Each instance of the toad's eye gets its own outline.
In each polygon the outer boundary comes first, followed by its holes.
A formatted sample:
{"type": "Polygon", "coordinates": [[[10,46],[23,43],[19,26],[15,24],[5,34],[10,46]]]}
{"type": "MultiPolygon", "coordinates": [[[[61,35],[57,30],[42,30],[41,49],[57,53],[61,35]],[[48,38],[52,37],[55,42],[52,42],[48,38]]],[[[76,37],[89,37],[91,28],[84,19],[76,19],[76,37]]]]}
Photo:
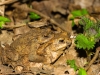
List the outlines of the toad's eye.
{"type": "Polygon", "coordinates": [[[63,43],[65,41],[62,39],[60,39],[59,42],[63,43]]]}

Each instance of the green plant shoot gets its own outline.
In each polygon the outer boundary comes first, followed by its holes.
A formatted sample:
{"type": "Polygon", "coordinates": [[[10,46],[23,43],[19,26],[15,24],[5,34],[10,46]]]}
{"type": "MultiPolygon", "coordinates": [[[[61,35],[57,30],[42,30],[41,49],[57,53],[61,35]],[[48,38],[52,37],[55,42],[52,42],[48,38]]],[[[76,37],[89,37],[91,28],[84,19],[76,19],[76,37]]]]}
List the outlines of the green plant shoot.
{"type": "Polygon", "coordinates": [[[76,47],[80,49],[83,48],[85,51],[85,49],[89,50],[94,48],[95,42],[96,41],[92,41],[88,38],[82,34],[78,34],[76,37],[75,41],[76,45],[76,47]]]}
{"type": "Polygon", "coordinates": [[[79,22],[79,24],[83,26],[83,30],[84,30],[83,34],[90,39],[96,42],[98,42],[96,41],[100,39],[100,37],[99,39],[100,35],[100,21],[98,19],[96,23],[88,18],[86,17],[82,17],[82,18],[79,22]]]}
{"type": "Polygon", "coordinates": [[[83,9],[79,10],[75,10],[70,13],[73,15],[70,19],[76,19],[74,18],[79,17],[83,16],[88,15],[88,11],[86,9],[83,9]]]}
{"type": "Polygon", "coordinates": [[[70,19],[71,21],[72,19],[72,26],[73,28],[75,24],[74,21],[75,18],[80,17],[87,15],[88,15],[88,11],[86,9],[82,9],[80,10],[75,10],[71,12],[72,16],[70,19]]]}
{"type": "Polygon", "coordinates": [[[81,67],[78,71],[78,75],[87,75],[86,70],[82,68],[81,67]]]}
{"type": "Polygon", "coordinates": [[[0,21],[6,22],[10,22],[11,21],[7,18],[2,16],[0,16],[0,21]]]}
{"type": "Polygon", "coordinates": [[[41,17],[37,14],[33,12],[28,13],[30,14],[29,17],[33,20],[41,19],[39,18],[41,17]]]}
{"type": "Polygon", "coordinates": [[[10,22],[10,19],[6,18],[7,17],[0,16],[0,28],[3,28],[3,26],[6,22],[10,22]]]}
{"type": "Polygon", "coordinates": [[[76,71],[78,68],[75,63],[75,60],[67,60],[67,64],[71,66],[70,67],[74,69],[76,71]]]}
{"type": "Polygon", "coordinates": [[[79,26],[80,24],[83,28],[83,33],[77,35],[75,41],[76,47],[80,49],[82,48],[86,51],[87,55],[90,55],[91,54],[91,50],[95,47],[96,41],[97,43],[99,39],[100,41],[100,21],[95,22],[86,17],[82,17],[80,21],[79,22],[79,26]]]}
{"type": "Polygon", "coordinates": [[[75,64],[75,60],[74,59],[72,60],[67,60],[67,64],[71,66],[70,67],[74,69],[76,71],[78,71],[78,75],[87,75],[86,70],[83,68],[76,67],[78,66],[75,64]]]}

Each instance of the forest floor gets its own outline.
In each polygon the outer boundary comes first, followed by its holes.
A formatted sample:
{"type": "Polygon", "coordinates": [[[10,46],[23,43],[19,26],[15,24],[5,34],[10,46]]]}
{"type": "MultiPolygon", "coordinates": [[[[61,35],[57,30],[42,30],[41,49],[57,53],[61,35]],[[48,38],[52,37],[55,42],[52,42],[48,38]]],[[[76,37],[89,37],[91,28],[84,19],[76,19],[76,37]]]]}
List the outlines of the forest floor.
{"type": "MultiPolygon", "coordinates": [[[[100,50],[99,45],[100,47],[100,41],[97,42],[94,48],[93,47],[92,55],[90,55],[90,59],[88,61],[88,57],[86,53],[83,49],[80,49],[76,48],[75,42],[75,38],[79,32],[80,34],[81,32],[79,28],[78,22],[80,19],[79,17],[74,19],[74,21],[76,25],[73,29],[72,26],[72,20],[70,20],[71,16],[72,16],[71,12],[75,10],[82,10],[83,8],[87,10],[88,12],[88,18],[92,19],[94,21],[100,19],[100,1],[98,0],[48,0],[0,0],[0,51],[0,75],[100,75],[100,50]],[[81,72],[83,73],[79,73],[80,68],[82,69],[81,72]],[[68,64],[68,61],[72,61],[70,62],[68,64]],[[96,51],[98,48],[98,54],[97,51],[96,51]],[[93,59],[95,60],[93,62],[92,58],[93,59]],[[96,58],[93,57],[97,56],[96,57],[96,58]],[[87,74],[84,73],[86,72],[87,74]]],[[[93,31],[91,31],[92,35],[93,31]]]]}

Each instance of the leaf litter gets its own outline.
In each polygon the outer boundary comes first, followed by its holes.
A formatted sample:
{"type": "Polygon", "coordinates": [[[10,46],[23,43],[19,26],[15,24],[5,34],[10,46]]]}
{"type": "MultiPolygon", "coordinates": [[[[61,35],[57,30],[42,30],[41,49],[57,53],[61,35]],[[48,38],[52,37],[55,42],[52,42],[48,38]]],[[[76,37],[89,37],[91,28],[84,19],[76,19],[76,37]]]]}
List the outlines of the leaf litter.
{"type": "MultiPolygon", "coordinates": [[[[47,27],[53,24],[54,31],[56,29],[57,32],[54,33],[56,33],[60,32],[60,28],[68,33],[68,36],[75,36],[75,33],[72,32],[74,32],[71,28],[71,24],[69,20],[67,20],[69,15],[71,14],[71,11],[75,10],[79,10],[85,7],[94,18],[100,19],[99,9],[100,5],[98,5],[99,1],[97,0],[92,1],[88,0],[86,2],[82,0],[81,1],[75,0],[54,0],[40,0],[42,1],[34,0],[36,1],[29,0],[31,1],[25,0],[21,0],[23,1],[17,0],[1,0],[0,5],[0,15],[8,17],[11,21],[12,22],[5,23],[3,29],[0,29],[0,44],[1,42],[0,51],[0,74],[3,75],[41,75],[75,75],[78,73],[74,71],[75,70],[68,65],[67,65],[66,61],[68,60],[75,59],[76,65],[79,67],[84,67],[87,62],[87,59],[84,57],[78,57],[78,54],[75,48],[74,47],[73,42],[71,45],[68,50],[67,50],[61,55],[59,59],[57,59],[55,63],[52,65],[53,64],[48,64],[46,65],[42,63],[29,62],[26,66],[29,65],[31,69],[27,70],[23,70],[24,68],[25,67],[20,64],[22,64],[21,61],[16,64],[19,64],[15,67],[12,66],[12,64],[15,64],[13,60],[13,62],[8,64],[8,63],[4,61],[7,61],[5,50],[7,50],[9,49],[9,45],[13,42],[23,34],[24,34],[35,28],[40,28],[47,27]],[[36,20],[30,19],[29,14],[29,12],[33,12],[33,10],[31,10],[31,8],[35,10],[34,12],[41,16],[41,18],[40,20],[36,20]],[[29,8],[27,8],[27,5],[29,5],[29,8]],[[93,3],[94,1],[94,5],[93,3]],[[3,56],[3,60],[2,58],[3,56]],[[92,6],[94,7],[91,7],[92,6]]],[[[99,54],[99,58],[98,56],[97,61],[93,62],[96,64],[91,65],[91,66],[87,72],[88,75],[99,75],[100,73],[100,52],[99,54]]],[[[26,61],[24,62],[27,63],[27,59],[25,58],[24,57],[22,61],[26,61]]],[[[9,62],[12,60],[8,61],[9,62]]],[[[48,37],[47,35],[46,37],[48,37]]]]}

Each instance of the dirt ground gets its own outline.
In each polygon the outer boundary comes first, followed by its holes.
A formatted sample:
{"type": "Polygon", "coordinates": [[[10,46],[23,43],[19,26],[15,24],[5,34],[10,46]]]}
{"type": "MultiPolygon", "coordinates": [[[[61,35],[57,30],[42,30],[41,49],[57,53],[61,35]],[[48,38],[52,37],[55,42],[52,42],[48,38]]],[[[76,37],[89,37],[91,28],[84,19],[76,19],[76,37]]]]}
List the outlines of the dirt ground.
{"type": "MultiPolygon", "coordinates": [[[[87,56],[85,51],[84,50],[80,50],[75,47],[75,42],[74,44],[75,37],[78,33],[74,31],[78,29],[77,28],[73,30],[72,25],[72,21],[69,20],[72,11],[76,10],[80,10],[84,8],[87,9],[87,10],[89,14],[89,18],[92,18],[93,20],[100,19],[100,0],[0,0],[0,15],[6,17],[10,19],[10,22],[6,22],[0,30],[0,75],[78,75],[78,71],[76,71],[67,64],[67,60],[72,60],[74,59],[77,66],[85,69],[87,73],[87,75],[100,75],[100,48],[99,48],[97,56],[96,60],[91,63],[93,64],[90,64],[93,57],[95,56],[96,52],[95,50],[97,46],[99,47],[100,45],[100,40],[95,47],[92,55],[91,56],[90,60],[87,59],[87,56]],[[34,19],[34,20],[30,18],[30,12],[33,12],[39,15],[41,17],[38,19],[34,19]]],[[[77,23],[77,19],[75,19],[75,23],[77,23]]],[[[80,74],[83,75],[85,74],[80,74]]]]}

